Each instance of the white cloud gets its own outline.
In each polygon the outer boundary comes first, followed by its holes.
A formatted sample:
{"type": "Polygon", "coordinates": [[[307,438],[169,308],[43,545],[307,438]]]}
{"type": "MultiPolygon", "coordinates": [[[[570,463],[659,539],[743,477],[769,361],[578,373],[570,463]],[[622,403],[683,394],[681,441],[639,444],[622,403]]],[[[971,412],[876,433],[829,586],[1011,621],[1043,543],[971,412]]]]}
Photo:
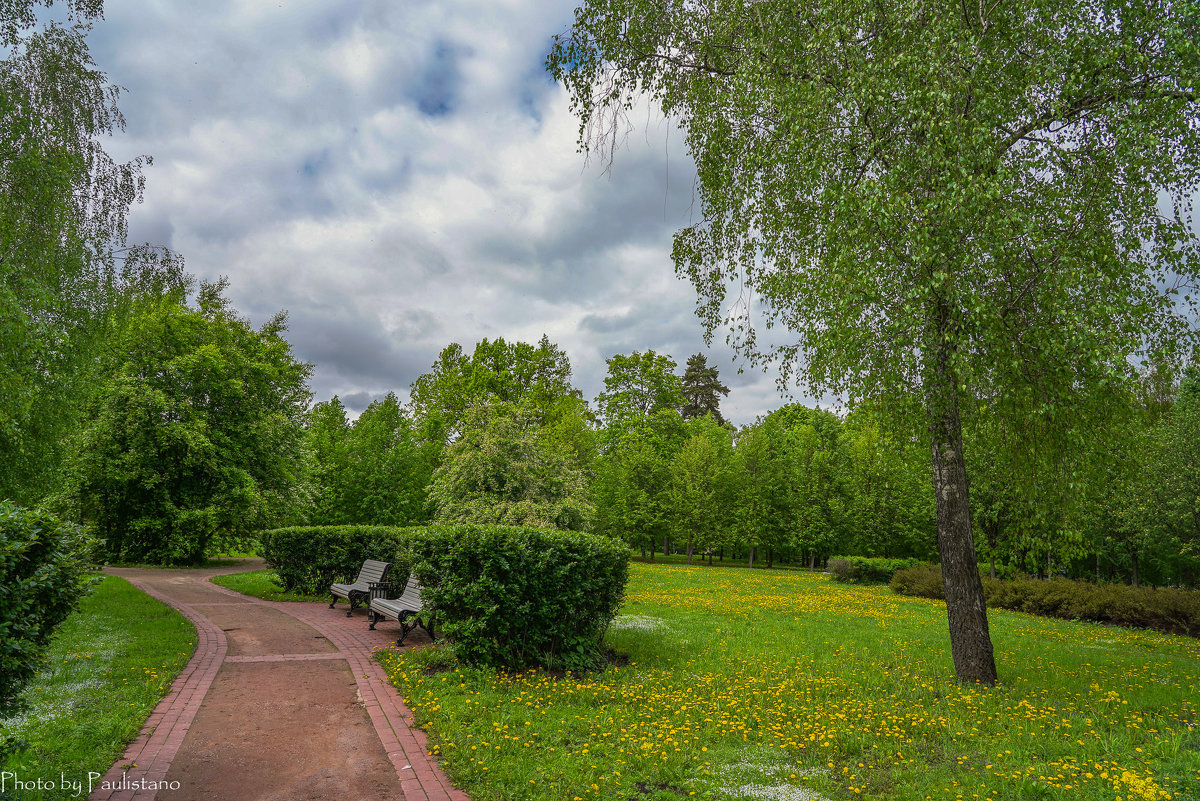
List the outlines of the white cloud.
{"type": "MultiPolygon", "coordinates": [[[[229,275],[234,304],[259,322],[284,306],[291,312],[291,339],[301,357],[315,362],[314,391],[319,400],[337,394],[366,402],[392,389],[401,395],[451,340],[469,347],[484,336],[533,341],[545,333],[569,353],[579,386],[590,396],[601,389],[607,356],[636,349],[670,353],[681,366],[703,346],[692,287],[674,277],[670,259],[672,232],[691,222],[693,167],[672,127],[654,118],[632,135],[608,174],[576,152],[577,125],[562,89],[551,84],[541,68],[550,39],[570,22],[571,3],[487,2],[439,4],[291,2],[143,3],[114,4],[93,33],[95,59],[124,87],[128,133],[110,148],[116,155],[153,154],[145,203],[133,212],[133,234],[166,235],[201,278],[229,275]]],[[[780,404],[770,375],[736,376],[727,347],[714,346],[709,357],[735,389],[723,406],[741,424],[780,404]]]]}

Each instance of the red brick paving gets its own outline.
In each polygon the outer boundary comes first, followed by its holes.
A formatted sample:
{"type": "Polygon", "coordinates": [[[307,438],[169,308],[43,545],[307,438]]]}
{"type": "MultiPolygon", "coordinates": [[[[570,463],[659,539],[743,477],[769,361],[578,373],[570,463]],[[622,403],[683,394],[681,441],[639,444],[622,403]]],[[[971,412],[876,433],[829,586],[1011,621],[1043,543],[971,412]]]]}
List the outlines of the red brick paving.
{"type": "Polygon", "coordinates": [[[175,602],[149,585],[131,578],[131,583],[161,601],[175,608],[194,624],[198,639],[193,657],[173,683],[171,689],[148,718],[140,734],[127,748],[124,756],[114,764],[100,781],[99,788],[89,796],[90,801],[147,801],[157,794],[153,789],[144,789],[144,782],[161,782],[225,657],[228,647],[224,632],[188,605],[175,602]]]}
{"type": "Polygon", "coordinates": [[[112,789],[98,789],[89,796],[90,801],[152,801],[158,792],[152,788],[140,789],[146,784],[162,781],[222,663],[345,659],[353,673],[361,700],[401,783],[405,801],[470,801],[465,793],[452,785],[427,750],[426,734],[414,725],[413,715],[388,680],[385,671],[373,657],[374,650],[390,645],[396,633],[383,630],[370,631],[362,614],[347,618],[341,609],[331,610],[323,603],[266,602],[208,583],[210,576],[261,567],[259,562],[231,569],[170,573],[171,590],[180,584],[191,585],[181,594],[193,602],[184,604],[162,590],[163,581],[148,581],[166,575],[161,571],[126,569],[108,571],[126,578],[142,590],[177,609],[195,625],[198,638],[195,654],[147,721],[142,732],[101,781],[112,789]],[[312,627],[337,647],[337,653],[301,653],[227,657],[228,645],[224,632],[194,607],[252,604],[277,609],[312,627]],[[208,595],[214,592],[231,597],[226,603],[194,599],[200,583],[208,595]]]}

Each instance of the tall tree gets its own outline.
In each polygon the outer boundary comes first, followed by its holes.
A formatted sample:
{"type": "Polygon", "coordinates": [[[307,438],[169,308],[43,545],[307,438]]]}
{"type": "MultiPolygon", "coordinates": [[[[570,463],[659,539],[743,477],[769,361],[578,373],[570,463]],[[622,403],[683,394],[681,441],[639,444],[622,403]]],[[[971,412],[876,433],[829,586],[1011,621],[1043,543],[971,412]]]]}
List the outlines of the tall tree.
{"type": "Polygon", "coordinates": [[[884,427],[878,414],[868,406],[860,406],[849,413],[839,433],[840,450],[845,461],[845,524],[843,546],[848,552],[872,556],[929,558],[933,555],[936,524],[935,502],[930,485],[928,455],[919,442],[884,427]]]}
{"type": "Polygon", "coordinates": [[[347,461],[351,425],[345,407],[336,394],[331,400],[317,403],[308,413],[306,421],[308,456],[310,463],[310,478],[312,482],[312,504],[309,515],[309,522],[322,525],[346,522],[341,519],[343,506],[342,493],[346,483],[347,461]]]}
{"type": "Polygon", "coordinates": [[[1173,560],[1179,565],[1170,577],[1177,581],[1182,577],[1194,584],[1200,576],[1200,365],[1193,361],[1182,381],[1176,403],[1154,434],[1155,442],[1146,466],[1140,491],[1149,512],[1148,524],[1157,531],[1159,540],[1168,543],[1173,560]]]}
{"type": "Polygon", "coordinates": [[[313,454],[314,499],[311,522],[330,525],[347,524],[401,525],[420,523],[427,519],[426,502],[432,467],[422,450],[412,422],[393,393],[388,393],[384,399],[372,402],[351,425],[347,420],[344,409],[336,396],[330,402],[318,404],[309,415],[309,447],[313,454]]]}
{"type": "Polygon", "coordinates": [[[601,435],[603,445],[595,461],[593,491],[596,508],[596,528],[599,533],[626,539],[631,546],[649,550],[652,560],[656,542],[669,537],[671,516],[670,479],[669,466],[684,441],[685,431],[682,419],[676,409],[662,409],[653,416],[625,428],[604,430],[601,435]]]}
{"type": "Polygon", "coordinates": [[[779,361],[783,383],[797,376],[815,394],[842,393],[853,402],[874,397],[918,410],[928,433],[953,660],[960,681],[996,682],[995,666],[973,540],[962,430],[966,402],[989,396],[1017,439],[1051,428],[1070,431],[1079,411],[1100,404],[1105,388],[1134,380],[1130,358],[1155,350],[1177,357],[1179,340],[1191,337],[1192,299],[1171,293],[1198,278],[1197,246],[1185,216],[1200,173],[1200,106],[1197,102],[1200,18],[1191,0],[1098,0],[1090,3],[922,4],[780,0],[587,0],[549,54],[548,66],[570,91],[585,145],[611,147],[627,128],[622,117],[645,94],[681,125],[696,165],[703,220],[677,233],[673,255],[677,271],[691,279],[701,299],[699,311],[709,331],[730,322],[732,343],[753,360],[779,361]],[[731,310],[724,305],[730,286],[738,293],[731,310]]]}
{"type": "Polygon", "coordinates": [[[448,447],[443,464],[435,471],[429,494],[436,518],[443,521],[523,525],[576,530],[590,528],[594,511],[585,474],[576,463],[574,450],[547,436],[532,410],[497,401],[470,408],[462,436],[448,447]]]}
{"type": "Polygon", "coordinates": [[[582,400],[582,395],[571,383],[572,370],[566,353],[544,335],[536,346],[521,342],[508,343],[503,338],[485,339],[476,344],[469,357],[458,343],[453,343],[442,350],[430,371],[420,376],[412,385],[410,403],[419,428],[426,440],[445,444],[461,435],[468,411],[473,405],[497,402],[519,405],[536,415],[541,423],[548,423],[557,411],[567,410],[562,404],[563,399],[582,400]]]}
{"type": "Polygon", "coordinates": [[[689,357],[682,381],[682,389],[684,400],[682,414],[685,419],[693,419],[709,413],[718,424],[722,425],[726,422],[719,410],[720,396],[728,396],[730,389],[720,382],[717,368],[708,364],[705,356],[699,353],[689,357]]]}
{"type": "Polygon", "coordinates": [[[738,433],[736,452],[741,480],[736,506],[742,545],[767,549],[768,555],[794,549],[808,553],[811,566],[819,554],[830,555],[831,550],[849,553],[847,538],[847,501],[843,496],[850,467],[840,440],[842,422],[832,413],[792,404],[774,411],[738,433]]]}
{"type": "Polygon", "coordinates": [[[216,538],[248,536],[255,530],[297,518],[303,502],[303,419],[309,399],[307,381],[312,366],[295,360],[284,337],[286,315],[281,312],[256,331],[221,296],[225,282],[201,285],[195,309],[169,298],[136,319],[119,348],[118,366],[97,400],[95,415],[76,441],[68,499],[75,517],[90,524],[103,540],[102,553],[109,559],[164,564],[196,564],[216,538]]]}
{"type": "Polygon", "coordinates": [[[689,435],[670,462],[668,492],[671,510],[671,524],[675,534],[685,541],[688,564],[692,564],[695,547],[711,551],[732,544],[728,539],[732,517],[734,464],[731,432],[713,420],[701,418],[687,425],[689,435]]]}
{"type": "Polygon", "coordinates": [[[0,495],[33,505],[55,488],[64,444],[75,429],[89,393],[98,383],[96,372],[114,319],[127,310],[127,298],[150,291],[179,291],[187,284],[179,262],[149,248],[124,249],[129,205],[141,196],[143,158],[119,165],[106,154],[100,141],[124,126],[116,101],[118,92],[92,62],[86,40],[91,21],[102,14],[100,0],[69,0],[67,24],[42,23],[39,0],[13,0],[0,7],[0,384],[0,495]],[[145,278],[157,273],[157,286],[145,278]]]}
{"type": "Polygon", "coordinates": [[[629,355],[615,355],[607,360],[608,371],[605,380],[605,390],[597,396],[596,402],[606,426],[612,430],[636,424],[651,418],[660,411],[671,409],[678,410],[683,404],[682,384],[679,376],[675,374],[676,363],[670,357],[648,350],[644,353],[636,351],[629,355]]]}
{"type": "Polygon", "coordinates": [[[596,529],[598,533],[626,540],[631,547],[640,548],[644,556],[648,548],[653,560],[656,539],[667,533],[668,505],[665,491],[668,483],[667,463],[657,448],[650,428],[646,427],[604,450],[597,462],[592,486],[596,510],[596,529]]]}

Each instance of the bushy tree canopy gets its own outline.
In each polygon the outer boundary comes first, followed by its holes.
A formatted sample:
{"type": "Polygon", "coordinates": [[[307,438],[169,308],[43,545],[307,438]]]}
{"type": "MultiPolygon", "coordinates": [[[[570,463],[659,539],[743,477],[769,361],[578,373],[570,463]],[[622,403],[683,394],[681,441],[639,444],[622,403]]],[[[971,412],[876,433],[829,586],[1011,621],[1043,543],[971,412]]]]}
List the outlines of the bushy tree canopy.
{"type": "Polygon", "coordinates": [[[102,555],[113,560],[192,565],[202,559],[213,538],[242,536],[289,521],[298,511],[303,463],[303,418],[309,399],[307,380],[312,367],[295,360],[284,337],[286,316],[281,312],[257,331],[228,307],[222,283],[202,285],[195,309],[169,297],[133,320],[116,355],[117,366],[97,403],[93,419],[77,440],[68,499],[75,512],[103,538],[102,555]]]}
{"type": "Polygon", "coordinates": [[[427,521],[427,493],[433,467],[419,441],[412,421],[393,393],[388,393],[382,400],[372,402],[352,425],[348,420],[345,409],[337,397],[316,405],[308,416],[308,439],[313,462],[313,503],[308,522],[317,525],[407,525],[427,521]]]}
{"type": "Polygon", "coordinates": [[[410,402],[414,416],[427,440],[442,443],[448,442],[461,435],[470,407],[495,401],[521,405],[545,423],[565,399],[583,397],[571,384],[571,366],[565,353],[544,335],[536,346],[521,342],[508,343],[502,338],[478,342],[469,358],[459,344],[453,343],[442,350],[429,372],[422,375],[412,385],[410,402]]]}
{"type": "Polygon", "coordinates": [[[462,436],[448,447],[443,464],[435,471],[429,493],[437,521],[460,523],[489,523],[580,530],[590,528],[594,513],[587,476],[576,460],[576,453],[547,435],[547,430],[537,425],[535,412],[509,404],[495,402],[472,407],[468,412],[462,436]]]}
{"type": "Polygon", "coordinates": [[[663,410],[678,410],[684,405],[681,378],[675,374],[676,363],[671,357],[648,350],[644,353],[636,351],[628,355],[617,354],[607,360],[607,372],[604,391],[597,396],[596,403],[606,426],[612,431],[638,425],[663,410]]]}

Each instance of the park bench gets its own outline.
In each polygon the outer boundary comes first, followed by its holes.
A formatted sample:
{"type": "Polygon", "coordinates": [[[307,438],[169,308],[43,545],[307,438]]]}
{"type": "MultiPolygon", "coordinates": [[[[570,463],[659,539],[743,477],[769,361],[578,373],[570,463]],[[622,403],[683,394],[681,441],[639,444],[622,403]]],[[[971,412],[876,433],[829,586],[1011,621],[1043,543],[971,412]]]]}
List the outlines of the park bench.
{"type": "Polygon", "coordinates": [[[410,577],[400,597],[394,599],[382,597],[373,594],[368,603],[369,630],[374,630],[377,622],[383,619],[393,620],[401,625],[401,634],[396,643],[400,647],[409,633],[418,626],[424,629],[432,641],[434,634],[432,621],[425,623],[419,615],[426,610],[421,595],[421,586],[415,575],[410,577]]]}
{"type": "Polygon", "coordinates": [[[346,613],[348,617],[352,616],[353,611],[359,603],[364,603],[369,599],[372,589],[385,582],[391,563],[368,559],[364,561],[356,580],[350,584],[333,583],[330,587],[332,598],[329,608],[333,609],[338,599],[344,597],[350,604],[350,610],[346,613]]]}

